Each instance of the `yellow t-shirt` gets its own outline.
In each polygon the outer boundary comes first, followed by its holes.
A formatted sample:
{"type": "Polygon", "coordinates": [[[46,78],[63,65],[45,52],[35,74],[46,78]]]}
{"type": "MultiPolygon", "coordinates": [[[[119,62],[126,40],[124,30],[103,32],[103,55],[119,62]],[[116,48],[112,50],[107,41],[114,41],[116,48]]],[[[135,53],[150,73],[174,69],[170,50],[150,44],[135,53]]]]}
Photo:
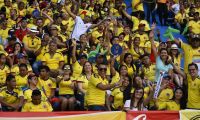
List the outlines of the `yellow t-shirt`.
{"type": "Polygon", "coordinates": [[[188,64],[193,63],[191,62],[198,63],[200,59],[200,47],[196,49],[194,49],[189,45],[182,42],[181,45],[182,50],[183,48],[184,54],[184,72],[188,73],[188,64]]]}
{"type": "Polygon", "coordinates": [[[90,81],[89,79],[87,94],[86,92],[87,98],[87,104],[90,105],[105,105],[105,101],[106,91],[104,90],[100,90],[102,89],[97,88],[97,85],[101,83],[105,85],[108,84],[108,80],[107,79],[103,79],[99,76],[97,74],[93,74],[95,75],[92,75],[90,81]]]}
{"type": "Polygon", "coordinates": [[[83,65],[82,67],[78,61],[77,61],[72,65],[73,67],[73,77],[77,78],[77,77],[81,75],[83,67],[83,65]]]}
{"type": "MultiPolygon", "coordinates": [[[[25,90],[24,91],[24,99],[28,101],[26,102],[31,102],[32,100],[32,98],[31,98],[33,90],[29,88],[25,90]]],[[[42,96],[41,99],[43,101],[47,101],[47,98],[44,92],[42,91],[44,90],[40,90],[42,96]]]]}
{"type": "Polygon", "coordinates": [[[176,111],[180,110],[180,104],[179,104],[174,101],[170,101],[166,102],[163,102],[158,104],[158,110],[171,110],[176,111]]]}
{"type": "Polygon", "coordinates": [[[23,87],[27,86],[28,82],[28,75],[27,75],[23,77],[19,75],[16,75],[15,77],[16,81],[16,85],[19,87],[23,87]]]}
{"type": "Polygon", "coordinates": [[[187,19],[185,18],[189,17],[186,13],[182,14],[180,12],[175,15],[175,19],[176,19],[178,23],[183,23],[183,19],[187,19]]]}
{"type": "Polygon", "coordinates": [[[123,93],[124,92],[120,90],[120,88],[117,88],[113,90],[111,94],[112,97],[113,95],[114,99],[114,103],[112,105],[113,108],[116,109],[121,108],[119,109],[123,108],[124,105],[123,100],[123,96],[124,98],[123,93]]]}
{"type": "Polygon", "coordinates": [[[48,45],[43,47],[42,48],[41,52],[36,58],[37,61],[41,61],[43,57],[44,54],[49,51],[49,46],[48,45]]]}
{"type": "Polygon", "coordinates": [[[56,85],[55,81],[52,80],[52,78],[47,79],[49,80],[44,80],[40,78],[39,77],[39,81],[41,85],[44,89],[44,93],[45,93],[47,97],[50,97],[52,90],[52,89],[56,89],[56,85]]]}
{"type": "Polygon", "coordinates": [[[177,58],[176,56],[174,59],[174,62],[173,62],[176,66],[180,68],[181,64],[181,60],[182,56],[180,53],[177,58]]]}
{"type": "Polygon", "coordinates": [[[187,75],[188,79],[187,77],[188,83],[188,98],[187,107],[189,108],[200,109],[200,100],[199,102],[200,98],[200,77],[198,77],[194,80],[192,80],[190,75],[187,75]]]}
{"type": "Polygon", "coordinates": [[[32,38],[28,35],[26,35],[25,37],[24,35],[23,41],[24,45],[28,48],[34,51],[35,51],[40,48],[41,44],[41,42],[40,38],[36,37],[32,38]]]}
{"type": "Polygon", "coordinates": [[[46,64],[51,70],[55,70],[59,68],[59,64],[60,62],[64,62],[64,58],[62,53],[57,52],[51,57],[49,53],[47,53],[49,52],[45,53],[42,59],[42,62],[46,62],[46,64]]]}
{"type": "Polygon", "coordinates": [[[163,89],[160,93],[158,97],[158,101],[161,102],[168,102],[171,98],[172,100],[173,94],[173,90],[169,88],[165,88],[167,89],[163,89]]]}
{"type": "Polygon", "coordinates": [[[138,29],[139,22],[140,22],[138,18],[134,16],[131,17],[133,24],[134,22],[133,26],[132,31],[134,31],[138,29]]]}
{"type": "MultiPolygon", "coordinates": [[[[19,65],[15,64],[17,65],[14,65],[11,69],[11,73],[15,73],[13,74],[17,75],[19,74],[19,65]]],[[[28,64],[27,63],[28,71],[28,72],[32,72],[32,67],[28,64]]]]}
{"type": "Polygon", "coordinates": [[[23,96],[23,92],[20,88],[16,88],[12,91],[14,92],[9,92],[7,88],[8,87],[3,87],[0,91],[0,97],[2,97],[4,101],[5,101],[10,104],[17,103],[19,102],[19,97],[23,97],[24,95],[23,96]]]}
{"type": "Polygon", "coordinates": [[[86,76],[87,75],[82,75],[78,77],[76,81],[79,82],[83,83],[82,84],[82,88],[87,91],[88,87],[88,82],[89,82],[86,76]]]}
{"type": "Polygon", "coordinates": [[[22,108],[22,112],[52,112],[53,110],[51,104],[45,101],[46,102],[42,101],[39,105],[35,105],[31,102],[29,102],[25,103],[23,107],[22,108]]]}
{"type": "Polygon", "coordinates": [[[155,82],[156,69],[156,65],[155,64],[151,64],[149,67],[149,68],[143,66],[144,72],[144,76],[148,78],[151,82],[155,82]]]}
{"type": "Polygon", "coordinates": [[[73,87],[72,89],[70,86],[72,83],[73,85],[73,81],[71,77],[70,80],[65,80],[67,81],[62,80],[60,81],[59,86],[59,95],[65,95],[69,94],[73,95],[74,93],[73,87]]]}
{"type": "Polygon", "coordinates": [[[111,84],[117,83],[120,79],[120,76],[118,72],[116,70],[116,73],[113,77],[112,75],[111,84]]]}
{"type": "Polygon", "coordinates": [[[188,26],[189,27],[193,28],[192,29],[192,32],[195,34],[200,34],[200,20],[196,21],[198,22],[191,20],[193,21],[189,21],[188,26]]]}
{"type": "Polygon", "coordinates": [[[133,57],[133,60],[138,60],[140,56],[144,54],[144,52],[145,52],[143,48],[140,47],[139,50],[138,54],[134,49],[134,47],[133,44],[129,50],[129,53],[131,53],[133,57]]]}
{"type": "Polygon", "coordinates": [[[131,77],[133,77],[133,73],[134,74],[136,69],[135,65],[129,67],[128,65],[124,64],[127,68],[128,72],[128,75],[131,77]]]}
{"type": "Polygon", "coordinates": [[[11,73],[10,72],[10,69],[6,64],[3,69],[0,69],[0,85],[4,85],[6,82],[6,78],[7,74],[11,73]]]}
{"type": "Polygon", "coordinates": [[[5,30],[1,29],[0,30],[0,35],[3,41],[7,39],[8,37],[8,31],[12,28],[8,28],[8,26],[5,30]]]}

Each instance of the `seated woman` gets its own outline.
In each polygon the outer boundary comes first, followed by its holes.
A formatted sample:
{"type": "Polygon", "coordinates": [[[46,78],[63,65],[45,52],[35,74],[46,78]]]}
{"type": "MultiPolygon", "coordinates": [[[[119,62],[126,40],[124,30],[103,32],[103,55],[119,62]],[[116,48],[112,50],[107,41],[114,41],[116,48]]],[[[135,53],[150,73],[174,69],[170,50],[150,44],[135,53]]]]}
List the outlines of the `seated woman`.
{"type": "Polygon", "coordinates": [[[75,84],[72,77],[72,67],[69,65],[64,65],[63,70],[63,74],[62,72],[60,76],[58,76],[57,82],[59,86],[59,95],[61,102],[61,111],[69,110],[73,111],[75,106],[75,102],[74,91],[75,84]]]}
{"type": "Polygon", "coordinates": [[[144,89],[142,88],[137,88],[135,89],[133,94],[130,100],[126,100],[125,104],[124,105],[124,110],[128,111],[129,110],[134,111],[138,111],[147,110],[147,108],[146,108],[151,99],[152,99],[153,95],[153,91],[154,91],[151,85],[150,87],[150,91],[151,91],[149,96],[145,99],[144,98],[144,89]]]}

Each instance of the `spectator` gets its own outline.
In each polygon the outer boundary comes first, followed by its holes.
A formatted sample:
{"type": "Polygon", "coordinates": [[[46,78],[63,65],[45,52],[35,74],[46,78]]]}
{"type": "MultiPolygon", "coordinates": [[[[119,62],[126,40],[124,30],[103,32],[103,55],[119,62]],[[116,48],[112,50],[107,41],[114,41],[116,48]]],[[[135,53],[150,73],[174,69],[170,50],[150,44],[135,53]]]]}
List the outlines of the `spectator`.
{"type": "Polygon", "coordinates": [[[33,90],[31,98],[33,100],[30,102],[28,102],[23,105],[22,112],[52,112],[53,108],[52,110],[51,104],[47,103],[49,102],[43,101],[41,99],[41,95],[42,97],[40,90],[36,90],[38,89],[34,90],[33,90]]]}
{"type": "Polygon", "coordinates": [[[2,106],[2,110],[5,111],[20,111],[21,108],[23,104],[24,98],[23,92],[20,88],[16,88],[16,83],[15,76],[14,76],[10,74],[10,75],[7,76],[6,81],[6,86],[1,89],[0,94],[0,102],[2,106]]]}
{"type": "Polygon", "coordinates": [[[58,77],[57,82],[59,86],[59,97],[61,101],[61,111],[69,110],[72,111],[74,110],[76,101],[75,98],[74,94],[75,82],[72,77],[72,72],[73,74],[72,67],[69,65],[64,65],[63,68],[63,73],[59,76],[58,77]]]}

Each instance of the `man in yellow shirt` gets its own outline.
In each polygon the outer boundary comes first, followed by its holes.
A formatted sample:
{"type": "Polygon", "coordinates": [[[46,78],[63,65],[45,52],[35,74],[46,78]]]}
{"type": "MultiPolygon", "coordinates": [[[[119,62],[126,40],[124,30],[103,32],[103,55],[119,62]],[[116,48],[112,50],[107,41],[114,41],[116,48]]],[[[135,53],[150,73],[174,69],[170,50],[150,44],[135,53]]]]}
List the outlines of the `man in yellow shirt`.
{"type": "Polygon", "coordinates": [[[101,65],[98,65],[98,74],[95,74],[91,76],[90,81],[89,79],[87,94],[86,92],[87,101],[86,101],[88,105],[88,110],[95,111],[103,111],[107,109],[105,107],[106,103],[106,90],[109,90],[113,88],[117,87],[122,84],[120,83],[123,81],[116,82],[118,83],[110,84],[109,84],[107,79],[106,78],[107,65],[103,64],[99,64],[101,65]]]}
{"type": "Polygon", "coordinates": [[[57,48],[57,43],[54,41],[50,41],[49,44],[49,52],[46,52],[43,57],[42,59],[43,65],[47,65],[51,70],[55,70],[62,69],[62,68],[64,64],[64,58],[62,53],[58,52],[56,52],[57,48]]]}
{"type": "MultiPolygon", "coordinates": [[[[181,46],[182,50],[183,48],[184,54],[184,72],[187,73],[188,73],[188,64],[192,62],[196,63],[199,67],[200,65],[200,41],[198,37],[193,37],[195,38],[190,37],[189,40],[189,44],[183,43],[182,41],[176,40],[175,41],[177,45],[181,46]]],[[[200,75],[200,71],[199,69],[199,73],[200,75]]]]}
{"type": "Polygon", "coordinates": [[[19,111],[23,104],[24,99],[23,92],[20,88],[16,88],[16,83],[15,76],[14,76],[10,74],[10,75],[7,76],[6,81],[6,86],[1,89],[0,92],[0,103],[2,106],[2,110],[5,111],[19,111]]]}
{"type": "Polygon", "coordinates": [[[42,101],[41,98],[42,96],[40,90],[36,90],[38,89],[34,90],[33,90],[31,98],[32,98],[32,101],[30,102],[25,103],[23,107],[22,108],[22,112],[52,112],[53,110],[51,104],[46,101],[42,101]]]}
{"type": "Polygon", "coordinates": [[[188,93],[187,108],[194,109],[200,109],[200,77],[198,75],[198,69],[199,69],[197,65],[198,64],[192,63],[191,62],[188,66],[188,68],[189,74],[186,74],[182,72],[182,75],[185,80],[186,80],[185,82],[188,86],[188,93]]]}
{"type": "Polygon", "coordinates": [[[200,26],[199,13],[197,12],[195,12],[194,17],[194,19],[190,21],[189,21],[188,25],[189,29],[189,32],[196,34],[200,34],[200,26]]]}

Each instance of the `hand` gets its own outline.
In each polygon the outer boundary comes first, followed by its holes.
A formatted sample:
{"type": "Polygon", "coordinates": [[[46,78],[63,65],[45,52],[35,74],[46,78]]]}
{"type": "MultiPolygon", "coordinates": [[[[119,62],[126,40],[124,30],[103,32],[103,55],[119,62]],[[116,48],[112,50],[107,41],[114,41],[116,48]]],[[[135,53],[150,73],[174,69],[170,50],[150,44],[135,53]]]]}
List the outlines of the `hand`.
{"type": "Polygon", "coordinates": [[[168,56],[167,62],[171,64],[172,62],[173,64],[171,56],[168,56]]]}
{"type": "Polygon", "coordinates": [[[76,40],[74,39],[72,39],[72,46],[76,46],[76,40]]]}
{"type": "Polygon", "coordinates": [[[16,110],[18,110],[20,108],[19,104],[13,104],[10,106],[16,110]]]}

